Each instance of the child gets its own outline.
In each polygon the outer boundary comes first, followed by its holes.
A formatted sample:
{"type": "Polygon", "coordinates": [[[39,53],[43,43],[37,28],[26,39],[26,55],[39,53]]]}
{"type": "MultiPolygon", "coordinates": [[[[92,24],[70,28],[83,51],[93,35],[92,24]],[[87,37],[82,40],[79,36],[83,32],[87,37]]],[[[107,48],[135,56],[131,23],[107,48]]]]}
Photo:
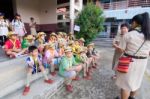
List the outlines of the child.
{"type": "Polygon", "coordinates": [[[4,49],[4,50],[6,54],[7,55],[11,58],[14,58],[19,56],[19,55],[24,53],[21,48],[21,45],[20,40],[19,42],[17,35],[19,34],[15,34],[17,33],[11,31],[11,32],[8,33],[8,37],[9,39],[5,42],[4,49]]]}
{"type": "Polygon", "coordinates": [[[20,41],[22,41],[23,36],[27,33],[23,22],[22,23],[21,16],[19,14],[15,14],[15,17],[12,21],[12,30],[16,32],[14,33],[17,33],[19,37],[20,41]]]}
{"type": "Polygon", "coordinates": [[[27,50],[29,46],[36,44],[34,43],[34,39],[33,35],[28,35],[25,37],[24,38],[22,42],[22,48],[27,50]]]}
{"type": "Polygon", "coordinates": [[[71,84],[72,80],[76,78],[77,72],[80,72],[82,68],[82,65],[78,65],[75,60],[73,56],[72,51],[70,47],[67,47],[65,50],[65,55],[60,62],[59,70],[59,74],[66,79],[65,81],[66,89],[68,92],[72,92],[73,90],[73,88],[71,84]]]}
{"type": "Polygon", "coordinates": [[[99,56],[98,55],[94,48],[94,43],[91,43],[87,45],[87,49],[88,47],[87,52],[87,57],[92,58],[92,67],[96,69],[97,67],[96,68],[97,63],[96,62],[99,56]]]}
{"type": "Polygon", "coordinates": [[[68,42],[69,48],[70,46],[74,55],[78,52],[76,52],[76,48],[74,42],[75,41],[70,41],[68,42]]]}
{"type": "Polygon", "coordinates": [[[84,46],[84,42],[85,42],[84,38],[80,38],[79,40],[79,44],[80,46],[84,46]]]}
{"type": "Polygon", "coordinates": [[[45,38],[46,34],[43,32],[39,32],[36,39],[35,44],[38,48],[38,49],[41,54],[44,48],[45,40],[45,38]]]}
{"type": "Polygon", "coordinates": [[[31,74],[35,72],[38,72],[40,70],[43,74],[45,79],[44,82],[49,84],[53,83],[53,80],[49,79],[47,75],[46,76],[46,72],[42,64],[42,59],[38,52],[38,50],[36,46],[30,46],[28,50],[30,55],[27,59],[28,60],[26,60],[28,65],[27,70],[27,79],[25,87],[23,93],[23,95],[27,95],[29,93],[30,89],[30,84],[31,74]]]}
{"type": "Polygon", "coordinates": [[[80,46],[78,40],[75,40],[74,44],[75,50],[75,52],[73,53],[77,54],[79,49],[80,49],[80,46]]]}
{"type": "Polygon", "coordinates": [[[0,45],[3,46],[6,40],[8,33],[9,22],[8,21],[4,19],[4,14],[2,13],[0,13],[0,45]]]}
{"type": "Polygon", "coordinates": [[[82,63],[83,67],[83,78],[87,80],[91,80],[90,72],[89,72],[88,68],[91,62],[91,59],[86,56],[86,48],[85,47],[81,47],[78,52],[78,55],[77,53],[75,60],[76,58],[76,62],[81,63],[82,63]]]}
{"type": "Polygon", "coordinates": [[[48,50],[45,50],[44,57],[44,62],[43,63],[51,65],[50,66],[50,71],[52,76],[55,76],[56,74],[56,73],[55,69],[58,63],[57,62],[58,53],[57,52],[54,48],[54,44],[53,43],[49,43],[48,47],[49,46],[50,47],[46,49],[48,50]]]}
{"type": "Polygon", "coordinates": [[[61,41],[61,43],[58,43],[58,47],[57,51],[59,55],[59,57],[63,57],[65,53],[64,52],[64,45],[61,41]]]}

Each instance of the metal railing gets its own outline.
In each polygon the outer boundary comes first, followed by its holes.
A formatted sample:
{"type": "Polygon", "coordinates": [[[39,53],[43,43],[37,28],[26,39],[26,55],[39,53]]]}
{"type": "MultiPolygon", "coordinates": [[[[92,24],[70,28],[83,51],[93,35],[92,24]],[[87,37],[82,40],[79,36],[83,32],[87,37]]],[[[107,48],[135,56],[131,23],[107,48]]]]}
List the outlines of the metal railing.
{"type": "Polygon", "coordinates": [[[150,7],[150,0],[124,0],[126,1],[121,1],[106,3],[100,3],[99,6],[106,10],[112,10],[121,9],[125,9],[131,7],[129,8],[136,7],[150,7]]]}

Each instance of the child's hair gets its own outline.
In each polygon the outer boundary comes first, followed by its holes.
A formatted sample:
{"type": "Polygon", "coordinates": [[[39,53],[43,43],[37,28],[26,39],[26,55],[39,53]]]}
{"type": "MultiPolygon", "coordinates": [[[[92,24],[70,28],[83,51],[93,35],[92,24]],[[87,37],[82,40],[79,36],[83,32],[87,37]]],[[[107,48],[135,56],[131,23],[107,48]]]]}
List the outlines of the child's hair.
{"type": "Polygon", "coordinates": [[[128,23],[124,23],[123,24],[122,23],[120,27],[122,28],[125,27],[129,29],[129,24],[128,23]]]}
{"type": "Polygon", "coordinates": [[[39,49],[35,46],[29,46],[28,50],[29,52],[30,53],[37,49],[39,49]]]}

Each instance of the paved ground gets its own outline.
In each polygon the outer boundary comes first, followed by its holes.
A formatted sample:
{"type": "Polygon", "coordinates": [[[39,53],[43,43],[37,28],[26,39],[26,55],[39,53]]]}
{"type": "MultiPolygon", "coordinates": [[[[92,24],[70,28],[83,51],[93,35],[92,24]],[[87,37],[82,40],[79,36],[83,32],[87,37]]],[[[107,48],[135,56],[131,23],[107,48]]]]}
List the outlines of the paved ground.
{"type": "Polygon", "coordinates": [[[73,82],[74,88],[74,92],[72,93],[67,93],[64,88],[58,93],[51,99],[114,99],[114,97],[118,96],[119,91],[115,85],[115,81],[112,80],[111,77],[113,73],[111,69],[111,63],[113,54],[113,50],[111,46],[111,40],[103,39],[99,39],[95,40],[95,41],[98,48],[101,52],[101,60],[100,60],[98,69],[94,72],[92,76],[94,78],[91,81],[83,80],[75,82],[73,82]]]}

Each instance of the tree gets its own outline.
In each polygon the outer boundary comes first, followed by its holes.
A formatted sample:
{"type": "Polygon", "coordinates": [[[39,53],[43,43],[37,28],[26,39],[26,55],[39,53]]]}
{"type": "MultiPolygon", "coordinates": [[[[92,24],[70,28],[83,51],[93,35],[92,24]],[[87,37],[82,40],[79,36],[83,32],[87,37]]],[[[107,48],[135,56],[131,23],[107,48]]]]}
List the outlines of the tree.
{"type": "Polygon", "coordinates": [[[75,24],[79,26],[80,26],[80,31],[79,33],[75,33],[76,38],[78,39],[82,37],[85,39],[85,43],[86,45],[92,41],[92,40],[96,38],[100,31],[101,32],[103,29],[104,18],[102,14],[103,14],[103,13],[102,9],[96,6],[92,3],[88,3],[79,14],[75,21],[75,24]]]}

